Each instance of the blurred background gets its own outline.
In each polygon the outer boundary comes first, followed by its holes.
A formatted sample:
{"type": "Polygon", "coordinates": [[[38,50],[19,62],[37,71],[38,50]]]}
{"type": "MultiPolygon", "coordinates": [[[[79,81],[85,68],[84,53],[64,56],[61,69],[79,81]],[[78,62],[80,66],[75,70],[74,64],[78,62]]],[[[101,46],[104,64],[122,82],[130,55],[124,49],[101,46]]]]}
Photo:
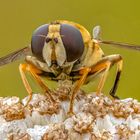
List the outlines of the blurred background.
{"type": "MultiPolygon", "coordinates": [[[[140,1],[136,0],[135,1],[127,0],[119,0],[115,1],[109,0],[105,1],[101,0],[88,0],[84,1],[78,0],[72,0],[68,1],[64,0],[55,0],[51,1],[45,0],[26,0],[22,1],[16,0],[10,1],[6,0],[1,2],[0,7],[0,57],[1,57],[11,52],[30,44],[32,33],[37,27],[41,25],[57,19],[64,19],[72,21],[79,23],[87,28],[90,33],[92,33],[92,30],[95,25],[100,25],[102,28],[102,39],[107,40],[111,40],[130,43],[135,44],[140,44],[140,1]]],[[[106,55],[113,54],[122,54],[124,61],[124,65],[122,75],[117,92],[117,94],[122,98],[131,97],[136,98],[140,100],[140,52],[123,49],[120,49],[105,45],[102,45],[101,47],[106,55]]],[[[23,61],[18,61],[11,64],[1,67],[0,68],[0,96],[4,96],[19,95],[21,98],[27,95],[27,93],[22,83],[18,69],[18,65],[23,61]]],[[[115,75],[115,66],[110,72],[106,83],[103,92],[107,95],[112,85],[115,75]]],[[[87,91],[95,91],[97,86],[97,82],[89,84],[86,88],[87,91]]],[[[33,88],[33,91],[37,92],[39,90],[33,79],[29,78],[29,80],[33,88]]],[[[50,87],[53,85],[49,83],[50,87]]]]}

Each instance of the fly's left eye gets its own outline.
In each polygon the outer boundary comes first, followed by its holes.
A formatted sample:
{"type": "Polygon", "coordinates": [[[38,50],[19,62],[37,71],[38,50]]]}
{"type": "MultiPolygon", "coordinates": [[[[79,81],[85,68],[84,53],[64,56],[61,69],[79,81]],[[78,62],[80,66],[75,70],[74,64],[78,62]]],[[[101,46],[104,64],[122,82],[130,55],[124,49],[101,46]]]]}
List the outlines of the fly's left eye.
{"type": "Polygon", "coordinates": [[[82,36],[80,31],[76,28],[70,25],[66,24],[61,24],[60,33],[61,34],[63,43],[66,51],[67,59],[68,62],[72,62],[72,61],[76,60],[82,56],[84,49],[84,44],[82,36]]]}
{"type": "Polygon", "coordinates": [[[35,30],[32,36],[31,45],[32,52],[37,58],[42,59],[43,59],[42,52],[42,50],[45,42],[46,40],[47,42],[46,37],[48,33],[48,26],[50,25],[46,24],[41,26],[35,30]]]}

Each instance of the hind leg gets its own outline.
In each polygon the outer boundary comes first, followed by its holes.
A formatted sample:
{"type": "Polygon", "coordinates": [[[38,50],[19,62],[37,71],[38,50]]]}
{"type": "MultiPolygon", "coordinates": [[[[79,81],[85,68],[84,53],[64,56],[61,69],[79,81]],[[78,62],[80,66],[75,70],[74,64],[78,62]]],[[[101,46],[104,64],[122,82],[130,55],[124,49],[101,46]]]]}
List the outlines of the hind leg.
{"type": "MultiPolygon", "coordinates": [[[[113,54],[115,55],[111,55],[104,57],[102,57],[104,58],[91,67],[91,71],[90,71],[89,75],[92,75],[93,73],[93,78],[95,74],[96,76],[101,73],[102,73],[100,81],[97,88],[97,94],[100,94],[101,93],[104,86],[104,84],[106,80],[108,73],[111,67],[115,64],[117,65],[117,73],[116,75],[114,84],[111,90],[110,91],[110,95],[115,98],[119,98],[115,95],[118,85],[121,74],[123,63],[122,57],[118,54],[113,54]]],[[[91,77],[90,80],[92,80],[91,77]]]]}

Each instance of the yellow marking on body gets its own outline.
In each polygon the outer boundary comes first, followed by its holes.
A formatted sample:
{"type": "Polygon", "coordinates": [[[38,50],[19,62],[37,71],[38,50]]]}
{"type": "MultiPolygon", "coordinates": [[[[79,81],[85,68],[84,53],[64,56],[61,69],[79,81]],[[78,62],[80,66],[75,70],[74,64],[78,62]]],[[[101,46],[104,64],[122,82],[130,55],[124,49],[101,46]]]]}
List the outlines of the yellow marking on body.
{"type": "Polygon", "coordinates": [[[53,61],[57,61],[57,64],[60,66],[62,66],[66,60],[66,53],[65,48],[63,44],[63,42],[61,38],[60,31],[61,25],[59,24],[51,24],[50,26],[49,24],[49,29],[48,33],[47,38],[50,38],[51,40],[50,42],[46,43],[43,49],[43,56],[49,67],[50,65],[51,67],[51,62],[53,61]],[[55,42],[55,39],[59,40],[57,41],[59,42],[55,42]]]}
{"type": "Polygon", "coordinates": [[[47,33],[54,33],[52,34],[60,32],[60,24],[51,24],[53,25],[49,25],[49,32],[47,33]]]}
{"type": "Polygon", "coordinates": [[[53,39],[52,40],[51,43],[52,47],[51,59],[52,61],[56,61],[56,57],[55,46],[55,42],[53,40],[55,38],[59,38],[57,37],[61,35],[59,35],[60,29],[60,24],[51,24],[53,25],[49,25],[49,30],[48,34],[49,38],[53,39]]]}

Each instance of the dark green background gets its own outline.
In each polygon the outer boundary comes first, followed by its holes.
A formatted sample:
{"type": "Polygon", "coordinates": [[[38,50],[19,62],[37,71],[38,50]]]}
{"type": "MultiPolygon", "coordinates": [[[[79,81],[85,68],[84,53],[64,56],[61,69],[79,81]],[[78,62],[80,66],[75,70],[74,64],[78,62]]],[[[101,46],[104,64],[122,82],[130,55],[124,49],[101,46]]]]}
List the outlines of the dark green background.
{"type": "MultiPolygon", "coordinates": [[[[109,0],[88,0],[84,1],[80,0],[72,0],[68,1],[64,0],[22,0],[12,0],[14,1],[6,0],[1,0],[0,7],[0,56],[3,56],[26,45],[30,43],[30,39],[33,31],[37,27],[41,25],[57,19],[64,19],[76,22],[81,24],[85,26],[91,33],[92,29],[95,25],[101,25],[102,29],[102,38],[107,40],[111,40],[131,43],[134,44],[140,44],[140,1],[120,0],[115,1],[109,0]]],[[[109,46],[101,45],[102,49],[104,50],[105,54],[111,54],[118,53],[122,55],[124,59],[124,66],[122,75],[120,83],[117,94],[123,98],[128,97],[132,97],[140,99],[140,52],[132,51],[123,49],[119,49],[109,46]]],[[[0,96],[20,95],[20,97],[24,97],[27,94],[22,83],[18,70],[18,66],[20,62],[19,61],[0,68],[0,96]]],[[[115,66],[114,69],[110,71],[110,73],[103,92],[107,93],[113,83],[113,79],[115,75],[115,66]]],[[[29,80],[34,88],[34,91],[38,91],[38,88],[32,79],[29,80]]],[[[90,91],[92,86],[94,92],[96,88],[96,84],[90,84],[90,91]]]]}

